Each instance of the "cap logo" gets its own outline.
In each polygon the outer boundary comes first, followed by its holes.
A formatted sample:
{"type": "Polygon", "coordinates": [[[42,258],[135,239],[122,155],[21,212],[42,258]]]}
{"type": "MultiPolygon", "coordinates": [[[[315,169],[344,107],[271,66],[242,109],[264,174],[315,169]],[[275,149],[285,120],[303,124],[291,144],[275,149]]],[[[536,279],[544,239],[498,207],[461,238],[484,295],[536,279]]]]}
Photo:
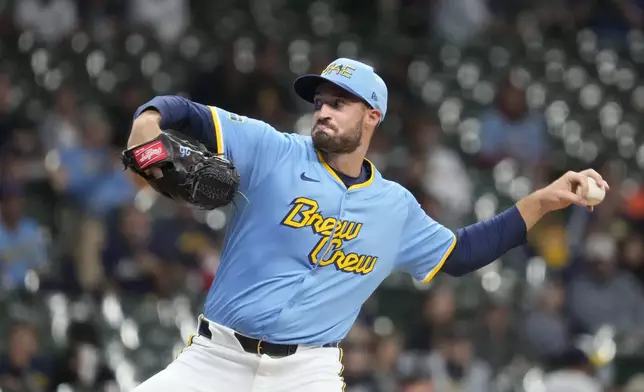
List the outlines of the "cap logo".
{"type": "Polygon", "coordinates": [[[377,96],[375,92],[372,92],[371,99],[377,102],[378,100],[377,96]]]}
{"type": "Polygon", "coordinates": [[[322,71],[321,75],[327,75],[332,73],[336,73],[338,75],[345,77],[349,79],[352,77],[355,68],[349,65],[345,65],[333,63],[328,66],[322,71]]]}

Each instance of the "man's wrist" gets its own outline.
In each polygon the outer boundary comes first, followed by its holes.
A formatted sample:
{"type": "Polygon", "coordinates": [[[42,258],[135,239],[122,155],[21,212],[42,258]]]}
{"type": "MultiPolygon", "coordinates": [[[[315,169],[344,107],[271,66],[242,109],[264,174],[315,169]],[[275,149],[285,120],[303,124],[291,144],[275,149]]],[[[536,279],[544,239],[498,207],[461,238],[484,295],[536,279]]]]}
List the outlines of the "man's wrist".
{"type": "Polygon", "coordinates": [[[541,201],[541,190],[539,190],[534,192],[517,202],[516,206],[524,221],[526,225],[526,229],[529,230],[549,211],[545,210],[541,201]]]}

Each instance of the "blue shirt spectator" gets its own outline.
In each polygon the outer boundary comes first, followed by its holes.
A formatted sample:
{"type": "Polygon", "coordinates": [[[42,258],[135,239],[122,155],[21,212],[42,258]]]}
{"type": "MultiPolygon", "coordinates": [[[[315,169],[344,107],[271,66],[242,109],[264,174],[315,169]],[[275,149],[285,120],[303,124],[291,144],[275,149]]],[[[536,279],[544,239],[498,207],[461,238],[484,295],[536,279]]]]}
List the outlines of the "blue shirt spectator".
{"type": "Polygon", "coordinates": [[[546,146],[545,121],[541,115],[534,113],[530,113],[523,117],[514,121],[509,120],[499,109],[490,109],[481,116],[481,148],[480,153],[489,156],[504,157],[509,156],[515,158],[528,167],[533,167],[541,163],[547,151],[546,146]]]}
{"type": "Polygon", "coordinates": [[[34,220],[23,215],[23,192],[22,185],[18,183],[5,183],[0,186],[0,270],[2,274],[2,288],[7,289],[19,288],[24,286],[26,276],[29,270],[34,270],[45,265],[47,261],[46,242],[39,224],[34,220]]]}
{"type": "Polygon", "coordinates": [[[526,346],[524,352],[529,355],[531,359],[547,360],[564,353],[572,343],[570,331],[570,323],[565,312],[565,291],[563,286],[557,282],[553,281],[548,283],[538,292],[538,296],[535,302],[535,308],[531,310],[527,313],[523,322],[524,327],[522,329],[526,346]]]}
{"type": "Polygon", "coordinates": [[[107,212],[132,200],[135,190],[134,185],[127,173],[123,170],[114,151],[110,148],[111,132],[108,126],[100,116],[88,114],[83,132],[81,145],[59,151],[61,168],[54,176],[54,183],[63,193],[77,201],[85,212],[94,215],[102,216],[107,212]]]}
{"type": "Polygon", "coordinates": [[[481,124],[480,136],[481,144],[479,155],[482,161],[492,165],[507,157],[514,158],[527,169],[534,169],[543,163],[547,150],[547,143],[546,124],[544,118],[540,115],[529,111],[527,106],[525,89],[514,83],[508,75],[500,84],[495,106],[484,112],[480,118],[481,124]]]}
{"type": "Polygon", "coordinates": [[[194,218],[192,208],[185,206],[177,205],[174,216],[157,221],[154,226],[151,241],[151,247],[156,253],[178,264],[178,268],[184,269],[191,279],[188,286],[194,291],[208,290],[217,271],[221,255],[222,237],[207,225],[194,218]],[[200,283],[199,287],[196,282],[200,283]]]}
{"type": "Polygon", "coordinates": [[[148,218],[133,207],[129,207],[119,211],[116,218],[108,221],[105,246],[102,252],[102,258],[105,277],[113,288],[119,291],[134,293],[143,293],[153,291],[154,285],[151,268],[145,261],[151,259],[145,257],[149,251],[150,224],[148,218]]]}
{"type": "Polygon", "coordinates": [[[161,249],[155,248],[152,239],[152,228],[148,217],[131,205],[118,211],[117,219],[108,226],[106,243],[102,253],[103,266],[105,275],[111,288],[121,293],[138,294],[155,293],[161,295],[171,295],[184,283],[185,269],[175,258],[176,254],[172,253],[168,254],[164,252],[165,247],[161,249]]]}
{"type": "Polygon", "coordinates": [[[618,256],[615,240],[609,233],[595,232],[587,238],[583,254],[586,269],[583,273],[574,277],[568,285],[568,305],[571,316],[577,328],[584,332],[594,333],[603,326],[612,326],[617,333],[628,334],[639,339],[644,335],[644,291],[638,281],[630,274],[618,268],[618,256]]]}
{"type": "Polygon", "coordinates": [[[116,168],[111,157],[111,151],[107,148],[100,147],[96,148],[90,148],[78,147],[61,152],[61,165],[65,168],[67,181],[65,193],[78,200],[87,211],[101,214],[132,199],[134,188],[126,173],[116,168]]]}
{"type": "Polygon", "coordinates": [[[200,267],[202,257],[212,248],[216,248],[218,244],[215,243],[217,236],[215,232],[206,225],[197,221],[192,215],[193,210],[189,207],[185,206],[176,206],[176,213],[173,217],[161,220],[155,223],[152,238],[152,249],[158,249],[160,253],[178,261],[185,266],[192,269],[196,269],[200,267]]]}

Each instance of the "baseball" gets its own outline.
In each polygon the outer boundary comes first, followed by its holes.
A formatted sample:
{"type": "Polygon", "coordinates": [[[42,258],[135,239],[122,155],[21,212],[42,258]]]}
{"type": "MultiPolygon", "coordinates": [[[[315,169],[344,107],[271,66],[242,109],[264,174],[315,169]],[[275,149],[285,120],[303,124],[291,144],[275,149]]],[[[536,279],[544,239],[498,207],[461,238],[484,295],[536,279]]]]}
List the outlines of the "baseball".
{"type": "MultiPolygon", "coordinates": [[[[605,190],[597,184],[595,180],[591,177],[587,177],[588,183],[588,187],[589,189],[586,198],[589,206],[595,206],[602,202],[605,196],[605,190]]],[[[581,187],[577,191],[577,195],[581,195],[581,187]]]]}

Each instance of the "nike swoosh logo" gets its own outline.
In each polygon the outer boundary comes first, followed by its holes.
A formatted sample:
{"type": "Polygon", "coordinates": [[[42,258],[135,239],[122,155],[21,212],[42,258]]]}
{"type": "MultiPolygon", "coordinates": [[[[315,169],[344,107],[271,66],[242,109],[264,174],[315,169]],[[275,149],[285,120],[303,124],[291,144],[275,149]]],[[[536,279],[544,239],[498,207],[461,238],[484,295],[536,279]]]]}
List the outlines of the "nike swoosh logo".
{"type": "Polygon", "coordinates": [[[306,176],[305,172],[302,172],[300,176],[301,180],[307,181],[310,182],[320,182],[319,180],[313,179],[307,176],[306,176]]]}

